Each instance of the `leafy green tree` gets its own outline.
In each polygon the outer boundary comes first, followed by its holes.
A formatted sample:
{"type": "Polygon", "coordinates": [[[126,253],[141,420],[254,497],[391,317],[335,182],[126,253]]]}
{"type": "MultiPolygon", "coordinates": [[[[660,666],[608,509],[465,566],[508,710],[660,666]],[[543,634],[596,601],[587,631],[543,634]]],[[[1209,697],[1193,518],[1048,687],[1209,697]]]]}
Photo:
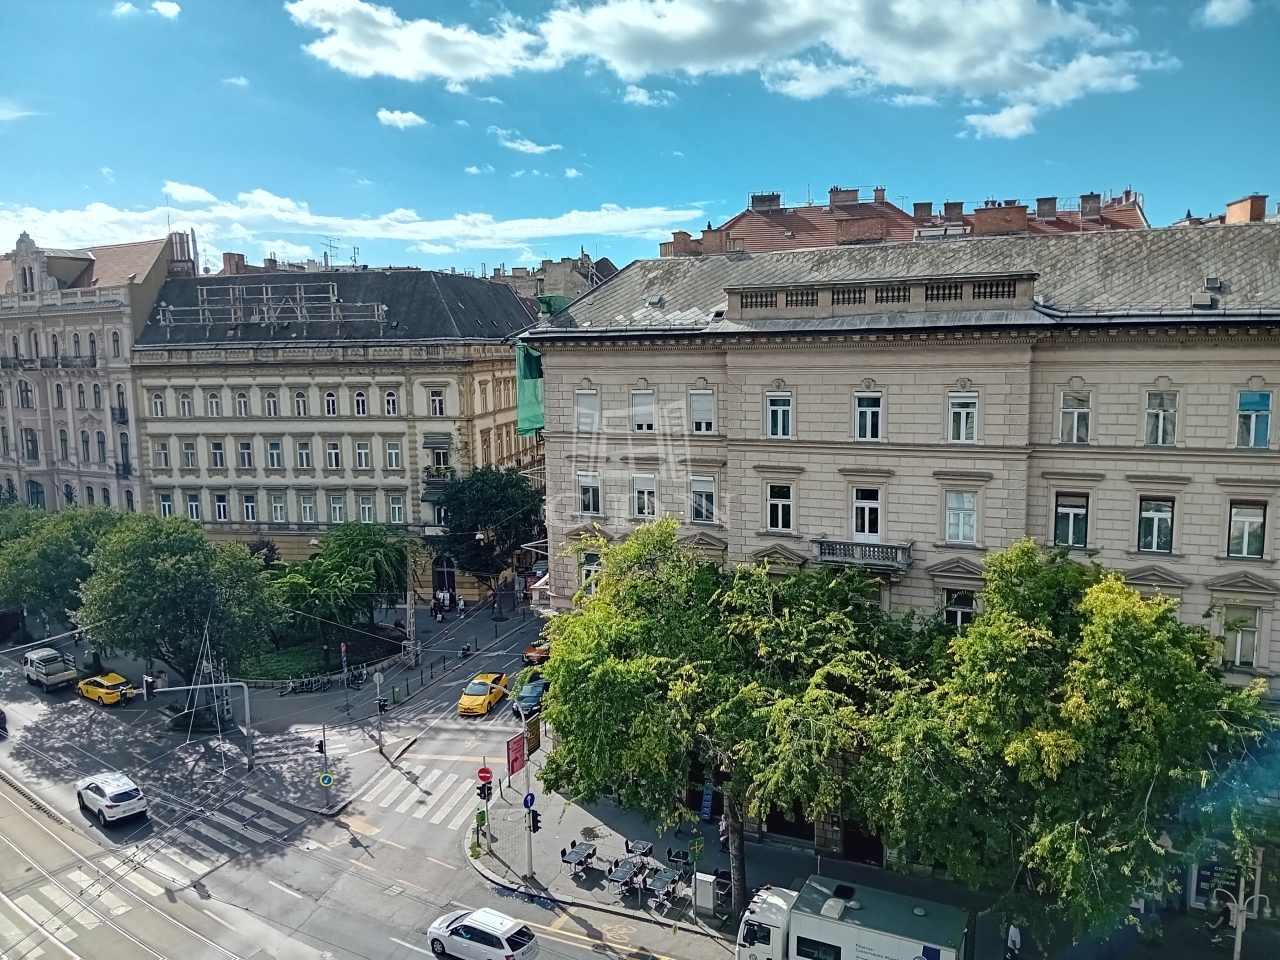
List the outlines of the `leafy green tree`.
{"type": "Polygon", "coordinates": [[[428,547],[437,555],[451,557],[459,569],[484,581],[494,588],[503,572],[510,568],[516,551],[521,545],[545,538],[543,518],[544,491],[536,487],[515,468],[501,470],[491,467],[480,467],[466,476],[448,482],[436,503],[447,511],[446,534],[427,538],[428,547]]]}
{"type": "MultiPolygon", "coordinates": [[[[124,514],[99,507],[73,507],[45,517],[21,536],[0,542],[0,606],[11,608],[24,607],[28,612],[42,616],[47,623],[57,623],[69,618],[74,620],[80,605],[80,586],[91,574],[90,558],[99,541],[123,519],[124,514]]],[[[0,508],[0,515],[8,510],[0,508]]]]}
{"type": "Polygon", "coordinates": [[[207,633],[213,655],[227,658],[233,665],[247,653],[262,646],[282,614],[260,563],[241,543],[210,544],[199,525],[183,518],[139,514],[125,516],[100,542],[92,560],[93,572],[82,588],[81,621],[96,624],[89,637],[95,650],[124,652],[141,659],[160,659],[189,679],[193,674],[207,633]]]}

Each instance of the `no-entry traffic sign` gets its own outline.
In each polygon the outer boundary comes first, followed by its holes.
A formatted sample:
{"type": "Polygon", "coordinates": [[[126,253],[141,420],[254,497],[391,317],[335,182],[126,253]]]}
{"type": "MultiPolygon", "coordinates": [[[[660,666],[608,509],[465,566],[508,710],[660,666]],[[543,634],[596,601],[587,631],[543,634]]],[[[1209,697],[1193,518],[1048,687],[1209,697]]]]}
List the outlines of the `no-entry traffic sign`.
{"type": "Polygon", "coordinates": [[[493,775],[491,769],[487,767],[480,767],[477,775],[480,782],[487,783],[491,781],[493,775]]]}

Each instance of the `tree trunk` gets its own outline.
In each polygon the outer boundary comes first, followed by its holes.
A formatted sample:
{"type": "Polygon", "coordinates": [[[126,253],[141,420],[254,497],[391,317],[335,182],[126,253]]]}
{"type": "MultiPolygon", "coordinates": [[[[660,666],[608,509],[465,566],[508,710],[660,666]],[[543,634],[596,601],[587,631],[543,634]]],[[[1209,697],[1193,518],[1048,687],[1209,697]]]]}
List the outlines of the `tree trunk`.
{"type": "Polygon", "coordinates": [[[738,801],[725,793],[724,798],[724,807],[728,820],[729,851],[732,895],[732,903],[735,919],[740,918],[747,908],[748,902],[742,812],[738,801]]]}

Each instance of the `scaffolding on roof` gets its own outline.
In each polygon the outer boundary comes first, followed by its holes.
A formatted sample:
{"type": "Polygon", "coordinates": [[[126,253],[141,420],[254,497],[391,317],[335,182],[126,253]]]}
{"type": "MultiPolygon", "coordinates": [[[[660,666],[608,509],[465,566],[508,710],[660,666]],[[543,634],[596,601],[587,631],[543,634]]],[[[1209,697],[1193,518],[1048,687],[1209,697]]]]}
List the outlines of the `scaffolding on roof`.
{"type": "Polygon", "coordinates": [[[363,321],[386,322],[386,305],[374,302],[344,302],[338,297],[336,282],[275,283],[274,284],[198,285],[198,303],[193,306],[174,306],[161,302],[157,308],[160,325],[181,324],[242,324],[281,325],[293,322],[346,322],[363,321]]]}

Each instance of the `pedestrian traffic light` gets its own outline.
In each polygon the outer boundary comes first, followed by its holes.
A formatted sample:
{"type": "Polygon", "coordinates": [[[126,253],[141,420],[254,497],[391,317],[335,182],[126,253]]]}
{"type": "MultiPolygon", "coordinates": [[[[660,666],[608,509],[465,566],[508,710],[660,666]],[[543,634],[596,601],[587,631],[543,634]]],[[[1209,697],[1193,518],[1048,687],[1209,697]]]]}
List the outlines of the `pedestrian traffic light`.
{"type": "Polygon", "coordinates": [[[530,829],[531,834],[540,831],[540,813],[535,809],[530,809],[529,813],[530,829]]]}
{"type": "Polygon", "coordinates": [[[323,739],[316,741],[316,752],[322,755],[327,755],[325,742],[323,739]]]}
{"type": "Polygon", "coordinates": [[[387,698],[381,697],[376,700],[379,714],[388,712],[389,707],[387,698]]]}
{"type": "Polygon", "coordinates": [[[155,696],[155,680],[152,676],[143,676],[143,691],[144,701],[148,701],[155,696]]]}
{"type": "Polygon", "coordinates": [[[492,795],[492,784],[488,782],[484,782],[477,785],[477,796],[488,803],[492,795]]]}

